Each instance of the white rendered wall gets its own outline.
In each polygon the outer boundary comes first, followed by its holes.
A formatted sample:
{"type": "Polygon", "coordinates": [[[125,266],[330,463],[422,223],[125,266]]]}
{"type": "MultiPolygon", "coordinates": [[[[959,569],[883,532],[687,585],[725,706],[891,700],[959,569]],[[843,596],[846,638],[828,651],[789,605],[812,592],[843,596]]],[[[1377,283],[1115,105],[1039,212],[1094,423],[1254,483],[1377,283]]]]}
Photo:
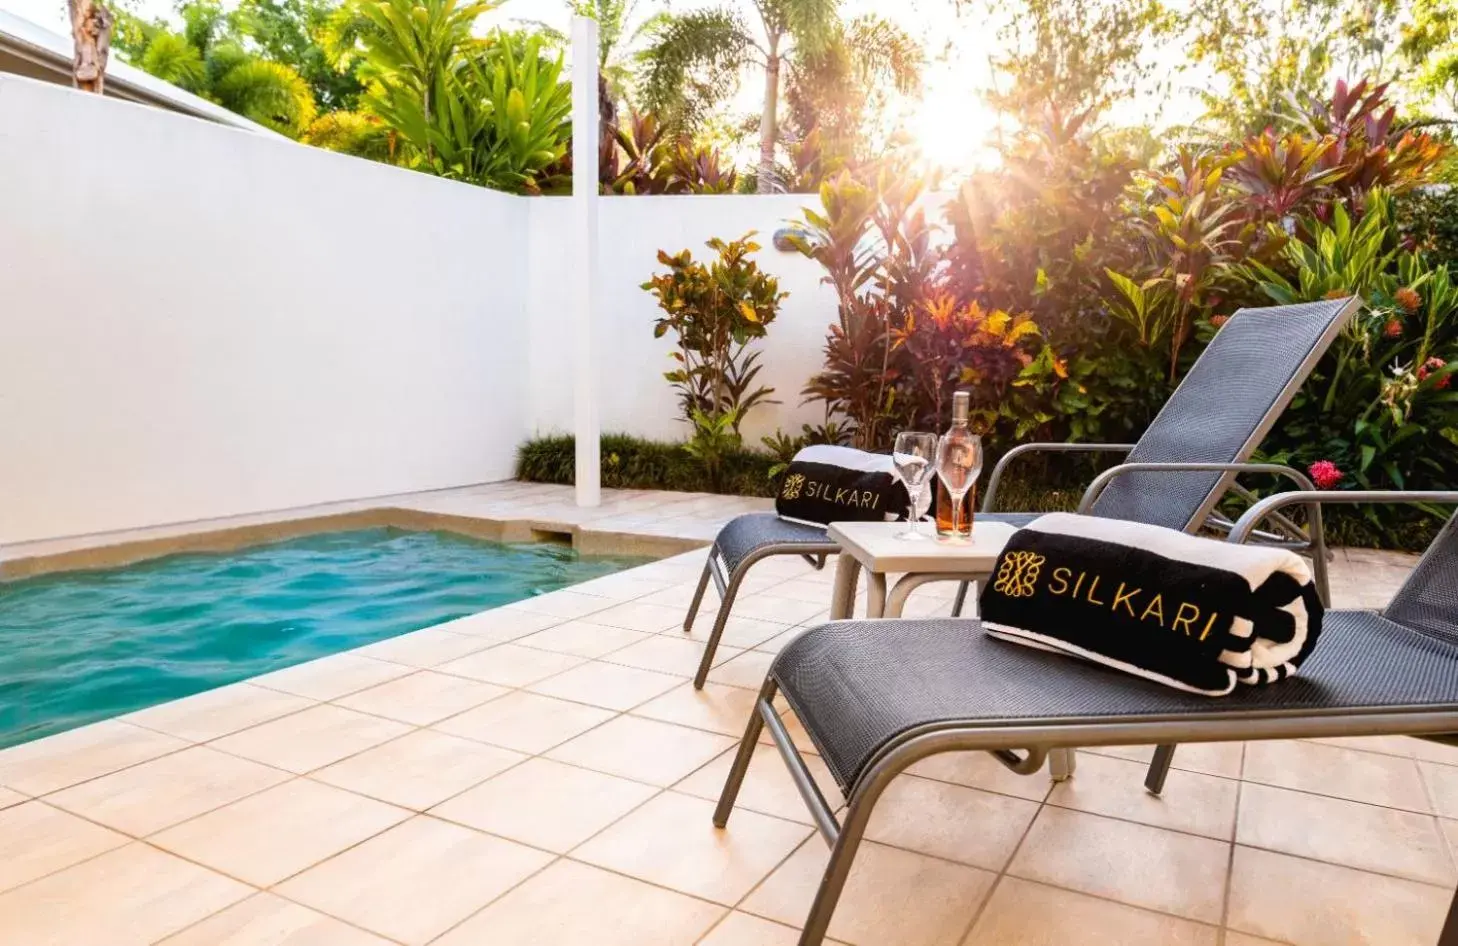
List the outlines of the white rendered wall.
{"type": "Polygon", "coordinates": [[[527,201],[126,103],[0,75],[0,543],[71,535],[509,478],[517,443],[528,434],[525,296],[527,201]]]}
{"type": "MultiPolygon", "coordinates": [[[[735,239],[754,229],[762,249],[757,258],[761,268],[779,278],[781,290],[790,293],[765,339],[754,344],[762,352],[760,382],[774,387],[779,404],[757,407],[748,417],[743,431],[751,444],[778,427],[798,432],[801,423],[823,420],[822,407],[802,404],[801,388],[820,365],[827,326],[837,318],[833,290],[821,284],[822,268],[798,254],[773,249],[772,232],[798,216],[813,195],[613,197],[600,201],[600,265],[597,349],[603,356],[601,427],[605,433],[625,432],[665,440],[684,439],[691,431],[681,415],[673,389],[662,375],[671,368],[672,338],[653,339],[653,324],[659,313],[655,298],[640,287],[652,274],[666,269],[656,261],[657,252],[690,249],[697,260],[708,261],[714,253],[703,245],[711,237],[735,239]]],[[[562,376],[570,348],[566,285],[551,246],[569,217],[566,200],[545,198],[533,202],[529,304],[532,336],[532,428],[539,433],[569,432],[572,428],[571,380],[562,376]]]]}
{"type": "MultiPolygon", "coordinates": [[[[167,112],[0,74],[0,545],[509,479],[518,444],[530,435],[573,430],[568,199],[511,196],[238,131],[167,112]]],[[[755,408],[744,426],[747,440],[824,418],[819,405],[802,405],[801,388],[822,363],[826,327],[836,318],[833,295],[813,261],[772,248],[772,233],[817,199],[812,195],[606,198],[600,205],[597,350],[602,430],[681,440],[689,433],[667,381],[672,340],[652,338],[656,301],[639,287],[656,270],[658,249],[710,258],[704,241],[758,230],[759,262],[790,294],[762,342],[762,378],[782,403],[755,408]]]]}

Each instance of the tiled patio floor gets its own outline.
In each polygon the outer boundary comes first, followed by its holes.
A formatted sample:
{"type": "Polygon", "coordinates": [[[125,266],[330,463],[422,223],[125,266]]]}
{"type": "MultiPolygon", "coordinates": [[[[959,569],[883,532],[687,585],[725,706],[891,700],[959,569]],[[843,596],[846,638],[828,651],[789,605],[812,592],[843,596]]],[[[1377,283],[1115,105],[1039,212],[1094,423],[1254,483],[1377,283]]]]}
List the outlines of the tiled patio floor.
{"type": "MultiPolygon", "coordinates": [[[[831,575],[786,558],[758,565],[703,693],[689,686],[710,614],[687,636],[679,625],[704,557],[694,551],[517,604],[0,752],[0,943],[92,946],[437,943],[453,946],[773,946],[793,943],[827,856],[780,761],[768,745],[756,760],[727,831],[713,829],[709,814],[769,659],[799,629],[823,619],[831,575]]],[[[880,807],[830,932],[855,946],[1136,944],[1433,946],[1458,873],[1458,752],[1407,738],[1183,747],[1162,801],[1142,791],[1144,749],[1084,750],[1074,780],[1052,788],[1045,774],[1019,778],[980,754],[936,757],[902,778],[880,807]]],[[[646,494],[609,495],[607,508],[584,516],[561,488],[505,485],[406,500],[460,514],[580,523],[605,531],[702,537],[753,502],[646,494]]],[[[1378,607],[1402,578],[1403,557],[1350,551],[1336,561],[1338,605],[1378,607]]],[[[931,585],[914,594],[908,614],[946,613],[953,585],[931,585]]]]}

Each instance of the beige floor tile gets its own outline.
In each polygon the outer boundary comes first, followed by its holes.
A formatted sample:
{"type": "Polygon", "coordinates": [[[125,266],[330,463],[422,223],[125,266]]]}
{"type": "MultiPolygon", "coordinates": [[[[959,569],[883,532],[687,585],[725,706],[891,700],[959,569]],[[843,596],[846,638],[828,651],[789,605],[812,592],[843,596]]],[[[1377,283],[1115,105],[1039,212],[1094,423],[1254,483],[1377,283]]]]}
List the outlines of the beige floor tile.
{"type": "Polygon", "coordinates": [[[340,653],[249,679],[250,684],[316,700],[332,700],[410,673],[410,668],[396,663],[371,659],[350,653],[340,653]]]}
{"type": "MultiPolygon", "coordinates": [[[[992,886],[995,874],[914,853],[863,841],[829,927],[830,938],[859,946],[953,946],[957,945],[992,886]]],[[[829,850],[817,835],[807,841],[740,905],[744,911],[798,927],[803,925],[828,861],[829,850]]]]}
{"type": "Polygon", "coordinates": [[[1422,739],[1412,738],[1405,740],[1408,744],[1409,753],[1412,757],[1425,761],[1449,765],[1458,766],[1458,746],[1444,744],[1422,739]]]}
{"type": "MultiPolygon", "coordinates": [[[[0,811],[0,890],[7,890],[65,868],[127,843],[129,838],[36,800],[0,811]]],[[[0,929],[0,940],[5,939],[0,929]]]]}
{"type": "Polygon", "coordinates": [[[53,805],[132,836],[142,837],[286,781],[291,777],[289,773],[198,745],[49,795],[46,800],[53,805]]]}
{"type": "Polygon", "coordinates": [[[1332,737],[1304,740],[1315,743],[1406,758],[1412,758],[1415,740],[1399,736],[1377,736],[1373,737],[1332,737]]]}
{"type": "Polygon", "coordinates": [[[707,680],[713,682],[758,691],[763,685],[774,658],[774,654],[753,650],[742,652],[737,656],[712,668],[707,680]]]}
{"type": "Polygon", "coordinates": [[[613,711],[519,691],[434,724],[431,729],[533,755],[543,752],[613,718],[613,711]]]}
{"type": "Polygon", "coordinates": [[[734,744],[730,738],[670,724],[628,716],[620,716],[553,749],[547,756],[556,760],[666,788],[734,744]]]}
{"type": "Polygon", "coordinates": [[[1205,922],[1219,922],[1229,855],[1228,843],[1047,806],[1040,813],[1008,870],[1013,875],[1205,922]]]}
{"type": "Polygon", "coordinates": [[[427,668],[483,650],[489,645],[476,636],[454,633],[436,628],[427,628],[387,639],[352,651],[354,655],[420,668],[427,668]]]}
{"type": "Polygon", "coordinates": [[[302,774],[330,764],[408,732],[410,727],[400,723],[332,705],[319,705],[220,739],[210,744],[220,750],[295,773],[302,774]]]}
{"type": "Polygon", "coordinates": [[[562,859],[517,887],[440,939],[434,946],[544,946],[548,944],[591,944],[595,946],[684,946],[695,942],[725,913],[723,907],[582,864],[562,859]]]}
{"type": "Polygon", "coordinates": [[[778,654],[781,650],[811,627],[817,626],[825,621],[816,621],[807,624],[788,628],[781,633],[767,640],[756,645],[756,650],[770,654],[778,654]]]}
{"type": "Polygon", "coordinates": [[[682,684],[683,678],[654,671],[600,661],[592,661],[570,669],[532,685],[529,691],[619,711],[630,709],[682,684]]]}
{"type": "Polygon", "coordinates": [[[1436,942],[1452,893],[1442,888],[1239,846],[1235,848],[1227,925],[1235,929],[1302,946],[1431,946],[1436,942]]]}
{"type": "Polygon", "coordinates": [[[521,638],[517,641],[520,645],[587,658],[596,658],[648,638],[649,633],[585,621],[570,621],[521,638]]]}
{"type": "MultiPolygon", "coordinates": [[[[637,601],[633,601],[597,612],[591,617],[594,623],[650,633],[655,633],[673,628],[681,629],[686,616],[686,606],[674,607],[637,601]]],[[[715,599],[706,593],[706,605],[712,606],[715,599]]]]}
{"type": "MultiPolygon", "coordinates": [[[[682,636],[655,635],[645,640],[609,654],[604,659],[610,662],[677,675],[681,678],[692,677],[696,672],[704,652],[704,645],[682,636]]],[[[716,652],[714,660],[715,665],[731,659],[741,653],[737,648],[721,645],[716,652]]]]}
{"type": "Polygon", "coordinates": [[[110,773],[184,748],[189,744],[173,737],[114,720],[107,720],[0,751],[0,784],[29,795],[40,795],[110,773]]]}
{"type": "Polygon", "coordinates": [[[1458,767],[1426,762],[1419,762],[1420,770],[1437,813],[1447,818],[1458,818],[1458,767]]]}
{"type": "Polygon", "coordinates": [[[1000,881],[978,921],[964,942],[964,946],[1153,946],[1216,946],[1218,930],[1214,927],[1007,876],[1000,881]]]}
{"type": "Polygon", "coordinates": [[[413,810],[422,811],[486,780],[524,759],[520,753],[429,730],[420,730],[390,741],[313,773],[312,777],[322,782],[413,810]]]}
{"type": "Polygon", "coordinates": [[[951,752],[932,756],[912,766],[908,771],[915,775],[954,783],[1035,801],[1043,801],[1049,793],[1052,783],[1046,768],[1031,775],[1017,775],[985,752],[951,752]]]}
{"type": "Polygon", "coordinates": [[[158,946],[389,946],[389,941],[270,893],[261,892],[161,942],[158,946]]]}
{"type": "Polygon", "coordinates": [[[335,702],[344,707],[409,724],[424,726],[480,705],[511,691],[506,688],[457,676],[423,670],[341,698],[335,702]]]}
{"type": "Polygon", "coordinates": [[[128,714],[119,720],[192,741],[201,742],[217,738],[313,705],[312,700],[240,682],[128,714]]]}
{"type": "Polygon", "coordinates": [[[1306,742],[1251,742],[1247,747],[1244,780],[1356,801],[1423,812],[1431,810],[1416,761],[1306,742]]]}
{"type": "Polygon", "coordinates": [[[752,691],[709,682],[702,690],[696,690],[689,681],[680,685],[675,689],[633,710],[636,715],[737,737],[741,737],[754,710],[757,694],[752,691]]]}
{"type": "Polygon", "coordinates": [[[1243,933],[1227,930],[1224,942],[1226,946],[1289,946],[1279,941],[1253,936],[1243,933]]]}
{"type": "Polygon", "coordinates": [[[1436,819],[1428,815],[1329,798],[1249,783],[1243,788],[1236,839],[1241,844],[1436,884],[1453,884],[1458,878],[1436,819]]]}
{"type": "Polygon", "coordinates": [[[248,896],[253,891],[245,885],[141,843],[132,843],[0,895],[0,941],[17,946],[33,944],[131,946],[150,944],[248,896]]]}
{"type": "Polygon", "coordinates": [[[577,619],[613,606],[617,603],[613,599],[600,596],[583,594],[568,590],[561,590],[527,598],[508,606],[508,608],[552,616],[564,620],[577,619]]]}
{"type": "Polygon", "coordinates": [[[513,641],[561,623],[564,619],[548,615],[512,608],[503,607],[489,610],[434,626],[438,630],[478,637],[493,645],[513,641]]]}
{"type": "Polygon", "coordinates": [[[553,855],[432,818],[419,815],[279,885],[279,894],[407,944],[423,944],[435,938],[550,862],[553,855]]]}
{"type": "Polygon", "coordinates": [[[713,803],[668,791],[658,795],[575,850],[573,858],[685,893],[729,905],[737,903],[812,831],[810,827],[745,810],[737,812],[725,829],[716,828],[712,823],[713,803]]]}
{"type": "Polygon", "coordinates": [[[730,912],[709,934],[700,941],[699,946],[797,946],[800,932],[794,928],[740,912],[730,912]]]}
{"type": "Polygon", "coordinates": [[[629,601],[671,587],[675,583],[667,578],[641,577],[630,571],[604,576],[574,585],[572,589],[580,593],[597,595],[621,601],[629,601]]]}
{"type": "MultiPolygon", "coordinates": [[[[650,604],[677,610],[680,626],[686,615],[688,606],[691,602],[696,587],[697,579],[691,581],[678,583],[668,588],[641,597],[636,603],[650,604]]],[[[701,610],[712,610],[717,607],[718,599],[716,589],[711,581],[705,592],[701,610]]]]}
{"type": "Polygon", "coordinates": [[[305,779],[297,779],[166,830],[150,839],[157,846],[258,886],[270,886],[380,832],[410,816],[410,811],[305,779]]]}
{"type": "Polygon", "coordinates": [[[439,672],[457,675],[508,687],[523,687],[583,663],[583,658],[512,644],[502,644],[441,665],[436,668],[439,672]]]}
{"type": "Polygon", "coordinates": [[[529,760],[433,808],[429,814],[517,841],[560,853],[567,852],[653,796],[657,790],[641,783],[539,758],[529,760]]]}
{"type": "Polygon", "coordinates": [[[991,870],[1003,870],[1038,811],[1037,803],[948,783],[904,775],[896,779],[875,806],[865,837],[871,840],[991,870]]]}
{"type": "MultiPolygon", "coordinates": [[[[778,622],[769,622],[740,616],[731,612],[731,616],[726,623],[721,638],[721,647],[730,647],[738,649],[754,648],[787,631],[791,625],[778,622]]],[[[698,617],[691,633],[686,634],[678,627],[661,632],[660,636],[691,640],[701,646],[706,643],[712,630],[714,619],[713,615],[701,613],[698,617]]]]}
{"type": "Polygon", "coordinates": [[[806,601],[791,597],[782,597],[775,593],[777,586],[772,591],[754,594],[743,594],[736,598],[732,610],[733,616],[784,624],[796,624],[829,607],[829,594],[818,600],[806,601]]]}
{"type": "Polygon", "coordinates": [[[1443,832],[1447,840],[1449,847],[1449,851],[1455,862],[1458,863],[1458,821],[1447,819],[1439,819],[1440,828],[1443,832]]]}
{"type": "MultiPolygon", "coordinates": [[[[759,744],[736,799],[736,809],[742,808],[808,824],[814,823],[777,749],[771,745],[759,744]]],[[[724,753],[674,786],[675,791],[716,802],[719,798],[737,751],[736,747],[724,753]]],[[[817,756],[807,755],[805,761],[822,793],[833,807],[839,808],[843,798],[824,762],[817,756]]]]}
{"type": "Polygon", "coordinates": [[[1054,786],[1047,800],[1050,804],[1229,841],[1234,829],[1238,784],[1233,780],[1175,769],[1170,770],[1162,796],[1155,797],[1142,786],[1148,768],[1143,763],[1080,752],[1074,777],[1054,786]]]}
{"type": "Polygon", "coordinates": [[[0,787],[0,811],[23,803],[29,800],[29,796],[20,793],[7,788],[0,787]]]}
{"type": "MultiPolygon", "coordinates": [[[[1241,777],[1244,743],[1194,743],[1180,745],[1174,755],[1173,768],[1205,774],[1237,779],[1241,777]]],[[[1080,751],[1127,759],[1147,764],[1152,758],[1154,746],[1102,746],[1080,751]]]]}

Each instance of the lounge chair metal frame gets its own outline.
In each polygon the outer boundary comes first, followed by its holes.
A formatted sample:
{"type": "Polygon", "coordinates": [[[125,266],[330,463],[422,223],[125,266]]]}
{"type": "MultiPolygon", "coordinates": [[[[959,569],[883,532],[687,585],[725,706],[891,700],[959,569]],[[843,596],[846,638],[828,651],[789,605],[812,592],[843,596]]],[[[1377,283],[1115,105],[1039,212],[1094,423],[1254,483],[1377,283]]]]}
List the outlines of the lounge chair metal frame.
{"type": "MultiPolygon", "coordinates": [[[[1458,744],[1458,701],[1450,705],[1416,705],[1359,710],[1306,710],[1286,708],[1220,710],[1220,701],[1212,699],[1209,713],[1130,716],[1115,721],[1072,718],[1027,722],[1009,719],[940,720],[915,726],[892,737],[877,749],[849,787],[844,821],[838,821],[773,705],[779,689],[773,666],[761,689],[714,814],[714,825],[725,828],[762,731],[767,729],[821,835],[833,850],[799,940],[800,946],[821,945],[877,801],[896,776],[926,757],[952,751],[988,751],[1019,774],[1035,773],[1043,761],[1059,751],[1089,746],[1147,744],[1169,747],[1182,742],[1209,742],[1352,736],[1411,735],[1458,744]]],[[[1244,543],[1264,520],[1290,505],[1341,502],[1458,504],[1458,491],[1426,492],[1330,492],[1302,491],[1275,495],[1257,503],[1231,528],[1227,541],[1244,543]]],[[[1439,946],[1458,946],[1458,898],[1456,894],[1439,946]]],[[[1437,554],[1442,535],[1423,558],[1437,554]]],[[[1458,528],[1458,515],[1443,534],[1458,528]]],[[[813,741],[817,734],[806,724],[813,741]]]]}

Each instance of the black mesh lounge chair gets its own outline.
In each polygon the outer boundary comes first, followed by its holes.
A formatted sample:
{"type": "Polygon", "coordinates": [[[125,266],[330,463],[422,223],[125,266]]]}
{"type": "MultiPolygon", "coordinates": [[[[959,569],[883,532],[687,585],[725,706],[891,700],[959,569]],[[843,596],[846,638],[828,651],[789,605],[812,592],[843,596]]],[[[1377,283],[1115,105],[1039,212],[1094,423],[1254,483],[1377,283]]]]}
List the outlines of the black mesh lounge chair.
{"type": "MultiPolygon", "coordinates": [[[[894,777],[920,759],[946,751],[986,750],[1023,775],[1035,772],[1052,753],[1079,746],[1409,734],[1458,744],[1458,519],[1453,517],[1385,611],[1328,611],[1320,645],[1295,678],[1273,686],[1243,688],[1219,700],[1188,694],[1088,663],[1003,642],[983,634],[974,619],[847,621],[815,627],[786,646],[772,664],[713,818],[718,827],[726,824],[760,733],[767,727],[832,854],[799,941],[802,946],[821,944],[875,803],[894,777]],[[777,693],[785,696],[849,803],[840,823],[817,786],[772,704],[777,693]]],[[[1256,504],[1231,528],[1229,541],[1246,541],[1258,523],[1289,505],[1318,502],[1398,502],[1458,503],[1458,491],[1435,493],[1301,492],[1279,494],[1256,504]]],[[[1439,946],[1458,946],[1457,897],[1439,946]]]]}
{"type": "MultiPolygon", "coordinates": [[[[1136,445],[1031,443],[1010,450],[991,473],[984,509],[992,510],[999,484],[1010,461],[1033,451],[1108,451],[1128,453],[1128,461],[1105,472],[1089,486],[1079,510],[1089,514],[1138,521],[1191,531],[1207,526],[1229,528],[1229,522],[1211,513],[1228,490],[1250,496],[1234,479],[1240,473],[1263,473],[1291,478],[1301,490],[1314,488],[1304,475],[1287,467],[1247,462],[1336,335],[1360,306],[1355,298],[1303,304],[1240,310],[1222,327],[1136,445]]],[[[722,599],[693,685],[702,688],[740,585],[750,566],[771,555],[796,554],[823,558],[839,551],[823,529],[786,522],[767,512],[736,517],[717,535],[684,623],[685,632],[690,631],[709,581],[713,580],[722,599]]],[[[1275,520],[1282,532],[1262,534],[1262,539],[1313,553],[1318,588],[1326,592],[1325,555],[1318,508],[1312,507],[1305,531],[1284,515],[1275,520]]],[[[1038,513],[982,512],[978,517],[1023,526],[1038,513]]],[[[967,588],[960,587],[952,613],[961,614],[967,588]]]]}

